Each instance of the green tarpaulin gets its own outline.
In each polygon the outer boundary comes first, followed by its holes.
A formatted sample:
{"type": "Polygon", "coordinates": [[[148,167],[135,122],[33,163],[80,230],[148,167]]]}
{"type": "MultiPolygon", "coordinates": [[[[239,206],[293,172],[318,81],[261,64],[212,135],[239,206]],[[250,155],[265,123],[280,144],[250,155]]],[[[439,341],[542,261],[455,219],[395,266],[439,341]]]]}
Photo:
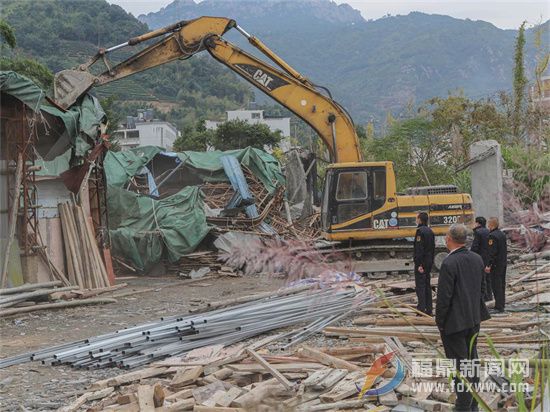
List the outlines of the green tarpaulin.
{"type": "Polygon", "coordinates": [[[208,232],[208,228],[200,189],[195,186],[186,187],[179,192],[161,200],[156,200],[110,185],[108,192],[108,204],[109,216],[111,225],[115,224],[117,228],[110,231],[111,245],[114,254],[128,259],[139,270],[146,271],[163,257],[167,258],[171,262],[176,262],[181,256],[194,250],[208,232]]]}
{"type": "Polygon", "coordinates": [[[69,110],[64,111],[50,104],[46,99],[46,93],[32,81],[24,76],[12,71],[0,71],[0,91],[16,98],[36,112],[43,111],[60,118],[63,122],[70,138],[71,144],[75,151],[75,156],[83,158],[91,146],[89,143],[94,141],[98,135],[100,122],[105,116],[105,114],[96,98],[89,95],[85,95],[80,102],[74,105],[69,110]]]}
{"type": "MultiPolygon", "coordinates": [[[[207,234],[209,230],[206,220],[201,192],[198,186],[188,186],[172,196],[159,200],[155,200],[148,196],[128,191],[123,188],[130,178],[139,173],[154,157],[162,152],[162,148],[146,146],[119,152],[109,152],[106,156],[104,163],[108,186],[108,206],[111,243],[114,254],[124,258],[140,271],[147,271],[163,257],[172,262],[177,261],[181,256],[194,250],[207,234]]],[[[228,181],[223,169],[220,159],[223,155],[233,155],[253,172],[271,193],[278,185],[285,183],[277,160],[266,152],[253,148],[247,148],[242,150],[197,152],[184,152],[165,155],[179,158],[193,174],[197,176],[203,181],[228,181]]]]}
{"type": "MultiPolygon", "coordinates": [[[[210,151],[204,152],[186,151],[176,153],[177,157],[184,162],[186,166],[192,168],[194,173],[206,182],[215,182],[228,181],[219,158],[225,155],[234,155],[242,165],[247,166],[263,184],[271,194],[279,184],[284,184],[284,179],[278,161],[271,155],[264,151],[250,147],[244,149],[225,151],[210,151]]],[[[104,165],[109,184],[120,187],[127,183],[129,179],[135,175],[158,154],[163,152],[162,148],[151,146],[144,146],[121,152],[109,152],[105,159],[104,165]]]]}

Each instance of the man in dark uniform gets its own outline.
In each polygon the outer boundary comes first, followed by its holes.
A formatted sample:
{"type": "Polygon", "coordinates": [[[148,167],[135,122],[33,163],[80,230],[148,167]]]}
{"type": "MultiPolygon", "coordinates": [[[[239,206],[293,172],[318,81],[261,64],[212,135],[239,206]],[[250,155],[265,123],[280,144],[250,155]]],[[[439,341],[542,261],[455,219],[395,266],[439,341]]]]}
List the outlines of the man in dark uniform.
{"type": "Polygon", "coordinates": [[[505,304],[506,271],[507,267],[507,243],[506,236],[499,228],[499,222],[497,217],[491,217],[488,222],[489,233],[488,240],[488,261],[485,268],[485,271],[490,279],[492,286],[495,302],[495,312],[501,313],[504,312],[505,304]]]}
{"type": "MultiPolygon", "coordinates": [[[[465,246],[468,230],[464,224],[453,224],[445,238],[449,254],[442,263],[438,283],[435,321],[440,333],[445,352],[447,358],[456,361],[455,369],[461,372],[461,376],[473,384],[479,382],[478,369],[465,367],[465,363],[474,362],[478,365],[477,344],[477,335],[480,329],[480,322],[490,318],[483,299],[484,289],[483,273],[484,269],[484,264],[480,256],[468,250],[465,246]]],[[[455,389],[457,396],[455,407],[455,411],[478,411],[477,403],[461,379],[455,375],[455,389]]]]}
{"type": "Polygon", "coordinates": [[[431,316],[433,311],[432,297],[432,293],[430,281],[430,274],[434,259],[435,251],[435,237],[433,232],[428,226],[428,214],[424,212],[420,212],[417,217],[416,221],[418,226],[415,237],[414,244],[415,285],[418,302],[417,309],[431,316]]]}
{"type": "MultiPolygon", "coordinates": [[[[470,250],[475,253],[481,256],[485,267],[488,263],[488,239],[489,231],[486,227],[486,218],[479,216],[475,219],[474,238],[470,250]]],[[[485,279],[486,286],[484,299],[486,302],[492,300],[493,298],[492,288],[490,283],[490,279],[488,274],[484,273],[483,275],[485,279]]]]}

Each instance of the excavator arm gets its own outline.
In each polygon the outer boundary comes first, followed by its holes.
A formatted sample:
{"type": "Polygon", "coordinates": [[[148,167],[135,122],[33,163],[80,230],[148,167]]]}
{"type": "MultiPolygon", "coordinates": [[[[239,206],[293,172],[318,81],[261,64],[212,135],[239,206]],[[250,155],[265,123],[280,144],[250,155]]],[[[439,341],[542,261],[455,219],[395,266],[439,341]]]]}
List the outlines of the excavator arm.
{"type": "Polygon", "coordinates": [[[57,73],[55,77],[54,90],[56,101],[63,107],[68,108],[81,96],[91,88],[111,82],[177,59],[185,59],[205,50],[217,60],[225,65],[298,116],[315,130],[328,148],[334,163],[360,162],[362,158],[354,125],[350,117],[342,107],[330,97],[320,92],[316,86],[286,63],[259,40],[246,32],[231,19],[214,17],[201,17],[190,21],[183,21],[132,39],[127,42],[108,49],[102,49],[91,59],[76,70],[68,70],[57,73]],[[109,52],[128,46],[132,46],[166,34],[163,39],[151,45],[115,66],[111,67],[106,57],[109,52]],[[246,52],[221,37],[231,28],[235,28],[248,39],[249,43],[258,49],[273,62],[274,66],[246,52]],[[104,62],[108,70],[96,76],[89,71],[90,67],[101,58],[104,62]]]}

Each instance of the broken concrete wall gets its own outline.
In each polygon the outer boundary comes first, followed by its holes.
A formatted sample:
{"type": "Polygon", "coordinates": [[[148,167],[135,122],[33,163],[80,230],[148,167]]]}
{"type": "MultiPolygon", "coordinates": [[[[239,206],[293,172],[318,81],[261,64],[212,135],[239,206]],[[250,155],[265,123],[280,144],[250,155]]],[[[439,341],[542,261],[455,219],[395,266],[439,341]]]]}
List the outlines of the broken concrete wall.
{"type": "Polygon", "coordinates": [[[470,148],[470,159],[475,162],[471,166],[472,195],[474,206],[476,216],[483,216],[487,218],[494,216],[499,218],[499,222],[503,222],[503,163],[500,145],[496,140],[486,140],[473,143],[470,148]]]}

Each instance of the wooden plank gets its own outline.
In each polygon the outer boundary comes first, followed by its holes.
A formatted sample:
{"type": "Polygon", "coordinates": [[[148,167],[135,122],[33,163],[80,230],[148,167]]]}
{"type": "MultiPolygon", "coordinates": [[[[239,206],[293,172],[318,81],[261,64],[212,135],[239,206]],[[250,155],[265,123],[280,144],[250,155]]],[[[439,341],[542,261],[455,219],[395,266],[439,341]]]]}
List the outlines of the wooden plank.
{"type": "Polygon", "coordinates": [[[195,405],[195,400],[191,398],[189,399],[184,399],[173,403],[169,405],[166,405],[163,407],[166,412],[179,411],[192,410],[195,405]]]}
{"type": "Polygon", "coordinates": [[[33,291],[37,289],[51,288],[56,287],[62,285],[62,282],[58,280],[54,281],[46,282],[31,284],[26,284],[16,287],[4,289],[0,289],[0,296],[15,294],[26,292],[33,291]]]}
{"type": "Polygon", "coordinates": [[[147,368],[131,372],[95,382],[91,385],[91,389],[99,389],[111,386],[119,386],[144,379],[161,375],[165,373],[169,369],[165,367],[156,367],[154,368],[147,368]]]}
{"type": "Polygon", "coordinates": [[[182,369],[176,373],[171,382],[171,386],[185,386],[191,384],[197,380],[202,374],[204,370],[202,366],[197,366],[193,367],[187,368],[182,369]]]}
{"type": "Polygon", "coordinates": [[[94,298],[90,299],[86,299],[52,303],[30,306],[26,307],[5,309],[0,311],[0,317],[15,315],[22,313],[26,313],[36,311],[50,309],[57,309],[71,307],[88,305],[97,304],[116,303],[116,300],[111,298],[94,298]]]}
{"type": "Polygon", "coordinates": [[[342,400],[354,395],[358,396],[358,390],[357,386],[362,387],[364,379],[364,374],[359,371],[355,371],[350,373],[342,380],[329,392],[325,394],[320,395],[321,400],[325,402],[334,402],[342,400]]]}
{"type": "MultiPolygon", "coordinates": [[[[393,390],[383,395],[379,396],[379,401],[382,405],[387,406],[395,406],[398,404],[398,400],[395,392],[393,390]]],[[[387,380],[379,384],[379,386],[383,385],[387,380]]]]}
{"type": "Polygon", "coordinates": [[[215,402],[216,407],[217,406],[224,407],[229,407],[233,401],[234,400],[241,395],[243,391],[240,388],[236,387],[231,387],[229,390],[224,393],[223,392],[223,396],[217,398],[215,402]]]}
{"type": "Polygon", "coordinates": [[[79,397],[74,401],[68,405],[59,409],[60,412],[73,412],[78,410],[85,403],[92,400],[96,400],[101,399],[111,394],[114,390],[114,388],[106,388],[101,390],[92,392],[85,393],[79,397]]]}
{"type": "Polygon", "coordinates": [[[329,410],[332,411],[344,409],[363,409],[364,405],[369,401],[361,399],[362,400],[353,400],[343,401],[331,403],[327,403],[319,405],[310,406],[306,409],[311,412],[316,411],[325,411],[329,410]]]}
{"type": "Polygon", "coordinates": [[[194,412],[247,412],[247,410],[242,408],[226,407],[211,407],[200,405],[196,405],[193,409],[194,412]]]}
{"type": "Polygon", "coordinates": [[[324,391],[330,389],[340,381],[347,376],[349,370],[343,369],[332,369],[328,375],[322,380],[316,384],[312,385],[312,389],[320,391],[324,391]]]}
{"type": "Polygon", "coordinates": [[[1,276],[1,287],[5,289],[7,282],[9,257],[11,248],[15,235],[17,221],[17,217],[19,210],[20,202],[19,204],[20,192],[20,188],[23,177],[23,171],[24,163],[21,151],[18,155],[15,175],[15,179],[12,199],[14,200],[10,210],[9,221],[8,238],[4,256],[3,266],[1,276]]]}
{"type": "Polygon", "coordinates": [[[258,362],[270,373],[287,389],[292,389],[294,385],[285,378],[278,370],[274,368],[264,359],[257,353],[254,350],[247,348],[246,351],[248,354],[258,362]]]}
{"type": "Polygon", "coordinates": [[[140,412],[155,412],[154,399],[153,401],[154,393],[154,388],[149,385],[138,385],[137,395],[139,407],[140,412]]]}
{"type": "Polygon", "coordinates": [[[260,383],[250,391],[240,396],[232,402],[234,405],[240,408],[244,408],[248,410],[256,410],[259,404],[268,396],[277,396],[277,394],[285,393],[289,392],[275,379],[271,379],[260,383]]]}
{"type": "Polygon", "coordinates": [[[185,399],[190,398],[193,394],[193,389],[189,388],[171,394],[164,399],[167,401],[173,401],[179,399],[185,399]]]}
{"type": "Polygon", "coordinates": [[[441,411],[445,408],[451,408],[447,410],[452,410],[453,405],[431,400],[419,400],[412,398],[403,397],[400,402],[401,403],[418,408],[431,412],[437,412],[441,411]]]}
{"type": "MultiPolygon", "coordinates": [[[[303,363],[294,363],[274,364],[271,366],[281,372],[291,372],[309,370],[315,370],[325,367],[319,363],[313,363],[305,362],[303,363]]],[[[231,364],[226,366],[236,372],[241,372],[254,373],[261,372],[265,370],[263,366],[257,363],[253,363],[249,364],[231,364]]]]}
{"type": "Polygon", "coordinates": [[[360,369],[360,367],[347,361],[338,358],[331,355],[326,354],[317,350],[307,346],[303,346],[297,351],[297,355],[301,357],[305,357],[313,359],[325,365],[335,368],[341,369],[345,369],[351,371],[355,371],[360,369]]]}

